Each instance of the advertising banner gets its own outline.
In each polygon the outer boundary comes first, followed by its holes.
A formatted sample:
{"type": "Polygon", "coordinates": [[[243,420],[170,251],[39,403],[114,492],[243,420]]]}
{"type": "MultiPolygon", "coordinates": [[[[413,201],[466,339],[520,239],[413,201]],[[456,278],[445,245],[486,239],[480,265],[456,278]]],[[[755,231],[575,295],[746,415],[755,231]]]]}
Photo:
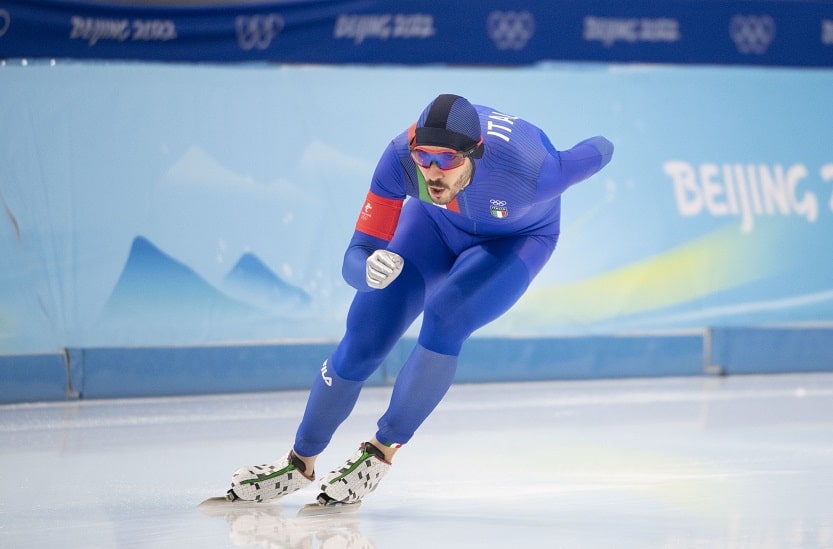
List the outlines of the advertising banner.
{"type": "Polygon", "coordinates": [[[833,67],[833,3],[828,1],[800,2],[785,0],[685,0],[658,2],[654,0],[561,0],[549,2],[522,0],[510,3],[497,1],[459,2],[412,0],[294,1],[209,5],[166,6],[57,0],[0,0],[0,58],[96,59],[213,62],[267,61],[284,63],[435,64],[494,66],[526,65],[552,61],[571,61],[833,67]]]}

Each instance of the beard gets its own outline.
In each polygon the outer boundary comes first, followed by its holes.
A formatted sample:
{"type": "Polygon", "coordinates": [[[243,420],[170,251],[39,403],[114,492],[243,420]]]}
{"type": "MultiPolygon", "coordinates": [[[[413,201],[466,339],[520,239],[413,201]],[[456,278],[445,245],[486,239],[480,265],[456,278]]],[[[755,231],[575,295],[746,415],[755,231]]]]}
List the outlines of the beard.
{"type": "MultiPolygon", "coordinates": [[[[444,194],[448,193],[448,199],[443,201],[443,205],[454,199],[470,182],[473,174],[473,164],[470,162],[467,169],[462,172],[458,177],[450,181],[447,179],[442,180],[434,179],[426,179],[425,181],[430,193],[432,189],[440,191],[436,194],[444,194]]],[[[432,196],[432,198],[436,203],[436,197],[432,196]]]]}

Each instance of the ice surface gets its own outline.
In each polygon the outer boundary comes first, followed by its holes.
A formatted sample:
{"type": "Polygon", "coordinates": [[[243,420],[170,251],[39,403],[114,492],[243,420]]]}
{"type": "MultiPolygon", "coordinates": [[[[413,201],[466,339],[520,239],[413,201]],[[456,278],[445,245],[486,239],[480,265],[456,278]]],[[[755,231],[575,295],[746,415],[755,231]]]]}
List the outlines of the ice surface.
{"type": "MultiPolygon", "coordinates": [[[[355,514],[297,518],[298,509],[317,495],[314,486],[272,505],[219,507],[208,511],[196,507],[204,498],[225,494],[231,472],[240,466],[272,461],[288,450],[307,397],[304,392],[0,406],[0,548],[260,547],[265,548],[530,548],[833,548],[833,374],[644,379],[468,385],[455,386],[411,442],[397,454],[393,470],[355,514]]],[[[390,388],[367,388],[351,416],[318,462],[319,475],[342,463],[360,442],[374,434],[376,418],[385,410],[390,388]]]]}

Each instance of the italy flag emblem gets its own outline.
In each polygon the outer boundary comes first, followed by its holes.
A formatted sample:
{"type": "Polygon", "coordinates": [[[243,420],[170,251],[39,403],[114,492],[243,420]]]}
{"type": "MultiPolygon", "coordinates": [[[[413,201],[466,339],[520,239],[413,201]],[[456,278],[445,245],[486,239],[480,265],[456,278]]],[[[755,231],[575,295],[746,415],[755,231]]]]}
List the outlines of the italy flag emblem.
{"type": "Polygon", "coordinates": [[[492,199],[490,202],[490,211],[492,216],[499,219],[506,218],[508,215],[508,210],[506,201],[502,200],[496,200],[492,199]]]}

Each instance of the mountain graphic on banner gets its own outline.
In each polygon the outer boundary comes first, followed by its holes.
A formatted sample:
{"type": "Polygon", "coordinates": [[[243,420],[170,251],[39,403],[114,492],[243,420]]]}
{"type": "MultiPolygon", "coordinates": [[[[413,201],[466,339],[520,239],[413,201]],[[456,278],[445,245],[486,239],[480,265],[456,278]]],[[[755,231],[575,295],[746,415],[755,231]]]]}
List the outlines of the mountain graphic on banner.
{"type": "Polygon", "coordinates": [[[255,255],[251,253],[245,253],[222,281],[221,288],[227,295],[252,306],[272,312],[281,312],[310,304],[311,298],[305,291],[286,282],[274,273],[255,255]]]}
{"type": "Polygon", "coordinates": [[[188,317],[200,318],[203,322],[209,318],[219,318],[225,315],[248,315],[254,311],[251,307],[227,296],[216,289],[189,267],[163,252],[147,239],[140,236],[134,239],[127,261],[105,307],[104,317],[163,318],[181,320],[188,317]]]}

